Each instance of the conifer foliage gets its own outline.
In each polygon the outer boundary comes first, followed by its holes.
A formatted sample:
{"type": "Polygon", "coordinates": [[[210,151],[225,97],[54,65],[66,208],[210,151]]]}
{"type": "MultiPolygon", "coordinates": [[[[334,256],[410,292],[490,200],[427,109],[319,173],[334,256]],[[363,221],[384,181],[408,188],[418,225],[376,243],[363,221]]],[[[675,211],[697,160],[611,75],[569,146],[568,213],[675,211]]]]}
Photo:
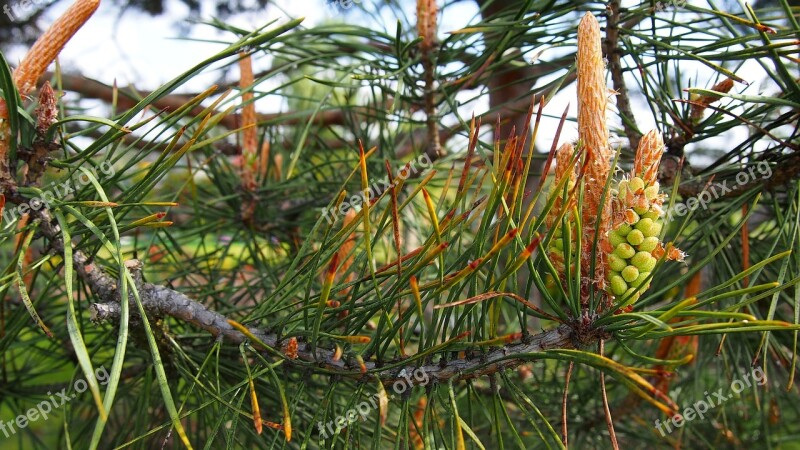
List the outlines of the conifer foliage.
{"type": "Polygon", "coordinates": [[[785,0],[723,11],[712,3],[600,4],[554,1],[476,2],[481,10],[463,29],[442,29],[458,2],[350,2],[333,21],[312,25],[301,18],[271,22],[250,31],[215,20],[207,22],[229,38],[224,48],[152,92],[101,85],[91,91],[51,63],[98,7],[97,0],[77,0],[39,39],[16,68],[0,57],[0,379],[0,448],[411,448],[791,448],[798,424],[797,341],[800,324],[800,128],[800,79],[797,62],[800,11],[785,0]],[[197,75],[220,70],[238,79],[186,94],[197,75]],[[571,92],[576,111],[553,111],[553,97],[571,92]],[[86,115],[83,110],[89,97],[107,102],[106,115],[86,115]],[[258,110],[276,98],[286,111],[276,114],[258,110]],[[655,129],[639,131],[649,119],[655,129]]]}

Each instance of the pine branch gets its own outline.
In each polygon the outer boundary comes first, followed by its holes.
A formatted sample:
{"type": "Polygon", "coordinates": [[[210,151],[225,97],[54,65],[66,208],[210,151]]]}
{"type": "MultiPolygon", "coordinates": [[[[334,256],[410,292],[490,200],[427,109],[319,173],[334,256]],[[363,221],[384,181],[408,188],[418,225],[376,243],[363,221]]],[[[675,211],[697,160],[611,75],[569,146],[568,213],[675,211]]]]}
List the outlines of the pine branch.
{"type": "Polygon", "coordinates": [[[608,3],[607,7],[608,13],[607,18],[605,50],[614,88],[617,94],[616,98],[616,102],[621,118],[625,134],[628,138],[631,149],[637,149],[642,135],[636,125],[635,117],[632,111],[629,99],[627,87],[624,80],[621,61],[621,56],[622,50],[618,48],[619,34],[619,26],[620,4],[619,0],[613,0],[608,3]]]}
{"type": "MultiPolygon", "coordinates": [[[[114,100],[114,87],[81,75],[69,74],[60,74],[61,86],[64,90],[76,92],[83,98],[92,98],[111,104],[114,100]]],[[[282,124],[287,125],[305,124],[314,111],[304,111],[277,113],[262,113],[256,115],[259,123],[278,121],[282,124]]],[[[136,92],[142,99],[152,92],[139,90],[134,86],[117,87],[116,107],[120,112],[134,107],[140,101],[132,92],[136,92]]],[[[321,126],[345,124],[347,114],[358,113],[359,107],[346,111],[335,109],[330,109],[317,112],[314,118],[314,123],[321,126]]],[[[183,94],[171,94],[158,99],[150,105],[152,109],[171,111],[176,110],[186,105],[193,97],[183,94]]],[[[220,124],[228,129],[235,129],[241,127],[241,122],[239,114],[230,114],[221,119],[220,124]]],[[[205,106],[199,105],[186,112],[190,117],[208,113],[205,106]]],[[[41,80],[49,80],[53,78],[53,73],[46,73],[41,80]]],[[[213,111],[215,115],[221,111],[213,111]]]]}
{"type": "MultiPolygon", "coordinates": [[[[519,366],[529,360],[529,355],[551,349],[570,349],[585,346],[602,338],[602,330],[577,330],[571,325],[563,325],[534,335],[525,335],[521,342],[510,344],[483,352],[468,352],[465,357],[422,365],[402,364],[401,360],[382,363],[395,366],[391,369],[381,370],[379,365],[369,360],[362,365],[354,358],[337,358],[333,350],[318,348],[312,351],[312,345],[301,345],[297,352],[297,359],[334,374],[352,378],[361,378],[368,372],[375,372],[384,384],[408,379],[402,375],[421,369],[433,379],[439,381],[472,379],[519,366]]],[[[152,318],[168,316],[204,330],[216,338],[231,344],[239,344],[248,340],[247,336],[230,324],[229,318],[208,308],[199,302],[175,290],[143,281],[141,277],[142,263],[137,260],[127,260],[125,266],[132,274],[144,309],[152,318]]],[[[97,322],[117,322],[122,314],[116,279],[106,273],[81,251],[73,248],[73,262],[78,275],[101,301],[90,305],[92,319],[97,322]]],[[[43,207],[39,210],[30,212],[32,217],[40,220],[40,232],[49,241],[52,250],[63,253],[65,246],[59,225],[55,223],[48,209],[43,207]]],[[[281,336],[250,326],[248,331],[261,342],[254,345],[266,344],[268,353],[283,354],[281,336]]],[[[29,201],[10,186],[3,186],[9,194],[7,198],[10,203],[22,204],[29,201]]]]}
{"type": "MultiPolygon", "coordinates": [[[[754,180],[741,185],[732,182],[727,192],[722,193],[719,199],[728,199],[738,197],[757,187],[768,190],[788,185],[800,176],[800,153],[792,153],[781,157],[781,161],[777,164],[773,165],[772,172],[769,176],[754,180]]],[[[672,186],[677,178],[678,173],[681,173],[681,183],[678,188],[678,193],[685,199],[698,196],[708,189],[713,183],[722,182],[721,178],[713,175],[690,180],[686,180],[686,176],[692,176],[684,165],[685,161],[678,158],[673,155],[666,154],[662,157],[658,180],[666,186],[672,186]]]]}

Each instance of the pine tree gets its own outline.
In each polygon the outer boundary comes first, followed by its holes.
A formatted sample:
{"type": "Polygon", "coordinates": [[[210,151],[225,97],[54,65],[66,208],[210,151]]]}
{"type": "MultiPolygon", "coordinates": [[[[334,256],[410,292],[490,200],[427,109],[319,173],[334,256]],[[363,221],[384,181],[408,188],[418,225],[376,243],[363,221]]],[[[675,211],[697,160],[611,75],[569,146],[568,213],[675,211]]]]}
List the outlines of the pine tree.
{"type": "Polygon", "coordinates": [[[465,29],[444,30],[439,23],[457,4],[418,0],[408,16],[392,2],[341,2],[375,23],[327,23],[311,26],[296,18],[247,31],[216,20],[208,23],[230,36],[228,46],[152,92],[105,86],[90,90],[60,71],[46,72],[69,39],[93,15],[97,0],[78,0],[32,47],[16,69],[0,57],[0,265],[0,448],[735,448],[792,448],[798,429],[797,338],[800,327],[800,181],[800,84],[797,63],[800,11],[785,0],[728,11],[682,2],[654,2],[631,6],[536,1],[478,2],[482,11],[465,29]],[[199,74],[220,69],[238,74],[237,82],[186,95],[176,93],[199,74]],[[109,101],[106,116],[83,115],[83,103],[60,98],[64,89],[109,101]],[[550,98],[574,85],[576,111],[553,111],[550,98]],[[258,113],[259,102],[278,99],[290,110],[279,114],[258,113]],[[488,99],[490,110],[470,119],[463,108],[488,99]],[[568,139],[562,129],[576,119],[578,140],[568,139]],[[639,128],[647,119],[635,107],[652,115],[654,130],[639,128]],[[556,130],[543,125],[545,117],[561,117],[556,130]],[[270,69],[254,73],[254,61],[270,61],[270,69]],[[382,27],[387,10],[398,20],[382,27]]]}

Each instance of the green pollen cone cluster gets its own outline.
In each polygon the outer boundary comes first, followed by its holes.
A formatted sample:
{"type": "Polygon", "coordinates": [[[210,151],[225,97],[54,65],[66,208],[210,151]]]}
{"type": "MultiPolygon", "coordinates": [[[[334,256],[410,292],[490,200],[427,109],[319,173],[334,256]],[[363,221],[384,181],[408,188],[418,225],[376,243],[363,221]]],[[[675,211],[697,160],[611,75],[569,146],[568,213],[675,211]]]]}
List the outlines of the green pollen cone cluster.
{"type": "Polygon", "coordinates": [[[652,272],[657,262],[656,254],[663,249],[659,236],[663,225],[661,217],[661,200],[658,181],[654,181],[648,185],[639,177],[619,181],[613,205],[623,207],[620,216],[623,220],[609,231],[608,240],[612,251],[608,254],[607,291],[619,298],[628,298],[630,303],[634,303],[649,286],[652,272]]]}
{"type": "Polygon", "coordinates": [[[652,274],[657,262],[662,256],[668,260],[683,260],[685,254],[670,245],[665,247],[660,237],[664,223],[662,206],[666,196],[659,193],[659,184],[657,180],[657,173],[664,147],[663,139],[657,131],[651,131],[644,136],[639,144],[631,175],[618,183],[616,190],[612,190],[612,226],[608,233],[605,248],[607,255],[606,280],[606,291],[612,296],[618,299],[625,299],[625,305],[631,305],[649,288],[652,274]]]}

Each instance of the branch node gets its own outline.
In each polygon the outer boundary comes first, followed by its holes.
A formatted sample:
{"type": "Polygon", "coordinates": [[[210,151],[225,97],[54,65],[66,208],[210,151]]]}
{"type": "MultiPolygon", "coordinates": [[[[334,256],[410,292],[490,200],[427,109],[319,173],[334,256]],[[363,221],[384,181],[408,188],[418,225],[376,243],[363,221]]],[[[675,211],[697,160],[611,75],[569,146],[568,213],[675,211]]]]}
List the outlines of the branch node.
{"type": "Polygon", "coordinates": [[[90,315],[90,319],[93,323],[98,324],[109,321],[114,321],[119,318],[120,308],[118,304],[114,303],[94,303],[89,306],[90,315]]]}
{"type": "Polygon", "coordinates": [[[136,259],[125,261],[124,265],[130,273],[134,281],[134,285],[136,286],[137,290],[140,290],[143,285],[143,277],[142,272],[143,268],[143,264],[140,260],[136,259]]]}

